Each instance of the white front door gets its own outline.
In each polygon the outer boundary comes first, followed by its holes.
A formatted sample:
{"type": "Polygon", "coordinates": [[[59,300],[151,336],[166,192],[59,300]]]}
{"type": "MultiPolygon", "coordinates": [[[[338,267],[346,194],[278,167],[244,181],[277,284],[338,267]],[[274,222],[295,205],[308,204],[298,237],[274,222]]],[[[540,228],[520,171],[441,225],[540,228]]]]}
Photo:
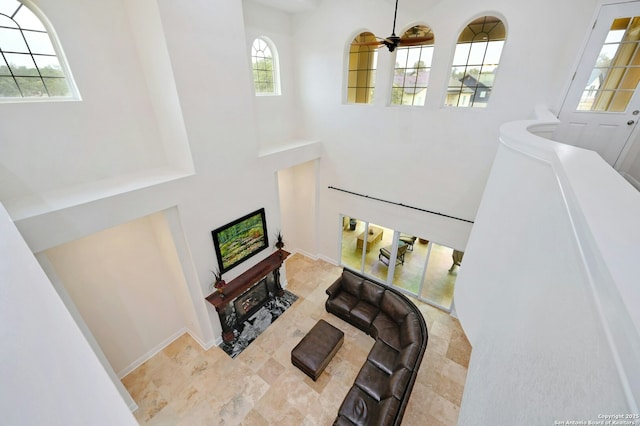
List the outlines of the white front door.
{"type": "Polygon", "coordinates": [[[640,0],[625,3],[611,4],[602,6],[558,117],[561,122],[553,135],[553,139],[568,144],[596,151],[612,166],[620,165],[621,156],[640,119],[640,95],[636,89],[640,80],[640,0]]]}

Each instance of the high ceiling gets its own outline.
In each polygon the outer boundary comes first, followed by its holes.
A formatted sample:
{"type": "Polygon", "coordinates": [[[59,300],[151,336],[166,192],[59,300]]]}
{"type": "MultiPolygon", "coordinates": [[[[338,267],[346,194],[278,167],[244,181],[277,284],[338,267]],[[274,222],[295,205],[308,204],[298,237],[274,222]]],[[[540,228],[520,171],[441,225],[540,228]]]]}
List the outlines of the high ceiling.
{"type": "MultiPolygon", "coordinates": [[[[286,12],[293,13],[302,12],[312,10],[319,6],[322,0],[251,0],[286,12]]],[[[399,0],[399,10],[412,11],[423,11],[427,8],[432,6],[443,0],[399,0]]],[[[390,13],[392,13],[395,0],[383,0],[387,3],[391,5],[389,9],[390,13]]]]}
{"type": "Polygon", "coordinates": [[[311,10],[317,7],[320,1],[321,0],[253,0],[253,1],[275,8],[291,13],[293,13],[311,10]]]}

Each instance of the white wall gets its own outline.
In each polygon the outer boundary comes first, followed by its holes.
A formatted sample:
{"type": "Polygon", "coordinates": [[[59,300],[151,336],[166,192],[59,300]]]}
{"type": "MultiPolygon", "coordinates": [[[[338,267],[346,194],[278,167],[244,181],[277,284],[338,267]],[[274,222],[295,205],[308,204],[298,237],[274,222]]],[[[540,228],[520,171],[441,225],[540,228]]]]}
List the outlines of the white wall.
{"type": "Polygon", "coordinates": [[[192,309],[187,302],[188,295],[184,276],[180,270],[169,232],[161,212],[49,249],[45,253],[58,277],[63,284],[118,376],[122,377],[183,332],[187,326],[187,318],[192,309]]]}
{"type": "MultiPolygon", "coordinates": [[[[204,299],[209,292],[211,272],[216,263],[210,231],[257,208],[266,207],[269,233],[281,227],[275,171],[260,166],[248,56],[237,54],[246,50],[241,3],[199,1],[182,4],[164,0],[125,8],[118,2],[107,5],[68,0],[58,1],[40,0],[39,4],[58,31],[84,99],[77,103],[3,104],[2,148],[10,152],[0,160],[12,167],[15,163],[30,181],[25,187],[19,180],[3,179],[3,196],[30,193],[49,209],[16,218],[16,223],[33,252],[40,252],[156,212],[173,209],[171,229],[173,239],[180,242],[178,253],[191,298],[195,337],[206,346],[212,345],[221,332],[217,315],[204,299]],[[126,180],[128,172],[154,166],[153,161],[171,153],[166,144],[167,139],[180,139],[180,123],[159,123],[175,106],[171,93],[150,95],[161,76],[173,78],[196,175],[127,191],[64,205],[39,195],[38,191],[73,183],[93,184],[104,177],[113,176],[126,180]],[[147,48],[154,38],[127,27],[139,25],[145,12],[149,12],[142,24],[156,37],[166,37],[159,46],[167,53],[141,54],[135,50],[147,48]],[[93,148],[95,143],[103,143],[127,157],[124,162],[93,148]],[[32,141],[50,141],[53,136],[65,144],[50,143],[25,152],[32,141]],[[57,126],[33,125],[33,116],[47,121],[54,116],[57,126]],[[144,70],[155,61],[159,62],[157,73],[144,70]],[[117,78],[108,78],[104,74],[113,70],[117,63],[117,78]],[[170,60],[170,77],[163,59],[170,60]],[[115,85],[106,87],[105,80],[115,85]]],[[[262,259],[260,255],[224,275],[228,281],[262,259]]]]}
{"type": "MultiPolygon", "coordinates": [[[[471,225],[339,194],[326,188],[330,185],[472,220],[475,214],[496,146],[498,124],[513,117],[527,114],[536,102],[558,103],[573,60],[584,34],[580,31],[567,33],[562,25],[569,21],[586,32],[593,8],[578,1],[561,4],[516,4],[503,0],[482,4],[460,1],[432,6],[408,3],[407,12],[399,11],[399,29],[423,18],[436,32],[436,56],[432,75],[444,83],[458,30],[478,12],[499,10],[507,22],[509,34],[494,95],[489,109],[468,111],[439,108],[444,88],[434,80],[431,102],[423,108],[393,108],[385,106],[384,90],[380,89],[378,104],[371,106],[342,105],[341,93],[346,48],[352,34],[366,27],[382,35],[389,31],[389,2],[377,0],[376,7],[365,7],[362,0],[343,2],[326,0],[314,11],[292,17],[292,50],[295,90],[297,111],[303,118],[295,126],[323,143],[318,182],[318,256],[338,260],[340,212],[427,237],[458,249],[464,249],[471,225]],[[539,31],[539,22],[549,22],[544,31],[539,31]],[[549,17],[545,10],[553,6],[556,13],[549,17]]],[[[266,207],[269,231],[281,228],[276,176],[257,156],[261,148],[257,123],[261,110],[252,91],[247,32],[263,33],[284,40],[282,49],[288,50],[283,23],[290,18],[274,11],[261,27],[255,13],[259,9],[236,3],[197,1],[184,4],[160,0],[148,17],[153,34],[163,36],[195,168],[195,176],[20,219],[17,224],[35,253],[128,221],[175,206],[186,246],[181,258],[183,269],[195,271],[188,283],[203,343],[211,343],[220,330],[215,313],[197,294],[207,295],[210,271],[216,262],[209,231],[258,207],[266,207]]],[[[130,123],[145,124],[150,117],[162,117],[161,109],[151,107],[158,99],[144,91],[156,88],[141,69],[153,62],[153,56],[135,54],[148,44],[137,31],[135,47],[128,42],[130,33],[124,21],[136,26],[145,8],[125,8],[118,4],[97,5],[68,0],[54,4],[49,0],[39,0],[39,4],[57,28],[81,89],[97,92],[81,103],[1,105],[10,112],[1,132],[17,135],[27,127],[29,141],[47,140],[51,134],[65,142],[65,147],[53,144],[34,151],[48,164],[43,168],[22,150],[26,137],[7,137],[9,149],[15,150],[16,164],[31,163],[24,171],[44,186],[73,174],[76,180],[98,179],[92,174],[104,167],[106,175],[120,175],[123,164],[104,155],[84,155],[87,146],[107,137],[134,162],[147,157],[121,141],[129,138],[131,127],[116,125],[107,129],[86,122],[86,132],[68,124],[77,119],[69,104],[95,119],[123,114],[130,123]],[[104,63],[117,63],[130,72],[128,84],[137,83],[124,107],[113,108],[112,98],[123,94],[116,88],[107,94],[100,78],[104,63]],[[59,127],[25,126],[37,112],[32,109],[47,108],[62,123],[59,127]],[[88,48],[112,37],[114,41],[93,61],[88,48]]],[[[136,135],[135,142],[149,145],[153,156],[166,151],[160,141],[159,125],[142,126],[152,133],[136,135]]],[[[5,180],[7,193],[25,193],[19,182],[5,180]]],[[[292,129],[291,120],[280,119],[279,134],[286,135],[292,129]]],[[[228,280],[261,259],[257,258],[229,273],[228,280]]],[[[381,51],[379,69],[391,66],[391,58],[381,51]]],[[[277,109],[286,114],[285,101],[277,109]]]]}
{"type": "Polygon", "coordinates": [[[4,208],[0,204],[0,258],[11,260],[0,263],[0,283],[2,294],[0,301],[0,333],[3,343],[0,353],[0,375],[2,379],[2,397],[0,403],[3,424],[12,425],[41,424],[67,426],[92,424],[99,425],[137,425],[135,420],[121,397],[26,244],[13,224],[4,208]]]}
{"type": "Polygon", "coordinates": [[[380,49],[374,105],[345,105],[343,101],[347,47],[353,36],[363,30],[369,30],[380,36],[389,36],[393,15],[393,2],[378,0],[325,0],[311,13],[296,15],[293,20],[293,40],[300,105],[308,138],[323,140],[324,150],[320,173],[320,194],[319,235],[325,236],[320,243],[320,253],[332,259],[338,259],[338,214],[342,212],[429,237],[451,247],[464,249],[470,227],[400,208],[388,208],[374,203],[334,194],[325,188],[330,185],[377,197],[472,220],[475,215],[497,146],[499,125],[505,121],[528,116],[537,103],[559,106],[583,40],[588,33],[596,1],[529,2],[505,0],[426,2],[410,1],[400,2],[396,34],[416,23],[425,23],[433,28],[435,35],[435,53],[426,106],[413,108],[387,106],[393,58],[388,51],[380,49]],[[508,35],[490,105],[484,110],[465,110],[443,107],[451,58],[459,31],[469,20],[486,13],[503,16],[508,29],[508,35]],[[566,30],[566,22],[571,22],[571,31],[566,30]]]}
{"type": "Polygon", "coordinates": [[[597,419],[597,415],[607,412],[625,412],[624,395],[618,382],[614,363],[607,351],[606,338],[588,290],[586,274],[581,265],[579,249],[572,234],[571,224],[551,167],[534,160],[523,160],[505,148],[499,152],[474,230],[465,254],[465,267],[461,269],[456,284],[456,310],[473,348],[459,420],[460,425],[523,423],[532,424],[553,424],[554,420],[597,419]],[[504,197],[511,199],[505,206],[504,197]]]}
{"type": "Polygon", "coordinates": [[[139,172],[145,170],[167,166],[170,161],[166,154],[137,53],[131,41],[132,35],[125,11],[120,1],[101,2],[85,6],[74,0],[40,0],[35,2],[52,23],[62,45],[82,98],[81,102],[33,102],[20,104],[2,103],[0,108],[3,124],[0,129],[0,138],[3,142],[0,147],[0,200],[17,199],[62,188],[139,172]]]}
{"type": "Polygon", "coordinates": [[[529,135],[522,139],[509,127],[503,131],[503,144],[499,148],[465,255],[465,267],[459,271],[455,295],[458,315],[473,348],[459,419],[459,424],[552,424],[556,420],[597,420],[602,413],[636,413],[640,370],[637,365],[640,349],[635,310],[628,301],[637,299],[637,281],[638,233],[633,225],[640,210],[640,196],[596,154],[529,135]],[[601,202],[608,193],[608,203],[601,202]]]}
{"type": "MultiPolygon", "coordinates": [[[[297,96],[293,66],[295,58],[292,48],[291,35],[291,15],[287,13],[268,7],[250,0],[242,1],[247,46],[245,52],[246,56],[250,59],[252,42],[259,36],[265,36],[276,46],[279,65],[279,72],[281,87],[281,96],[253,96],[256,123],[261,151],[267,151],[288,145],[294,140],[303,138],[304,132],[300,126],[299,115],[295,106],[297,96]]],[[[253,94],[253,81],[249,84],[253,94]]],[[[252,64],[248,61],[249,70],[252,64]]]]}
{"type": "Polygon", "coordinates": [[[309,256],[314,256],[317,252],[317,236],[315,231],[317,220],[317,161],[310,161],[297,166],[278,171],[279,196],[282,214],[282,231],[287,249],[295,249],[309,256]]]}
{"type": "MultiPolygon", "coordinates": [[[[597,1],[570,0],[566,1],[452,0],[448,2],[403,0],[398,16],[398,32],[418,22],[430,25],[436,33],[436,49],[428,98],[425,108],[386,107],[388,96],[382,84],[389,77],[393,58],[381,50],[376,104],[367,106],[342,104],[346,49],[352,35],[366,28],[386,37],[390,30],[393,3],[387,0],[324,0],[315,10],[290,17],[271,10],[261,22],[259,8],[223,0],[179,2],[164,0],[125,6],[123,1],[101,3],[72,0],[37,0],[56,28],[83,96],[83,102],[1,104],[0,191],[1,201],[34,196],[49,210],[20,217],[16,224],[33,253],[43,251],[159,211],[172,210],[170,227],[193,306],[196,339],[208,346],[221,334],[217,316],[205,300],[215,259],[210,230],[258,208],[266,208],[269,234],[283,228],[275,171],[321,157],[318,168],[317,255],[337,261],[339,252],[339,214],[344,213],[431,239],[453,248],[466,249],[470,224],[346,195],[327,189],[329,185],[473,220],[498,146],[498,127],[503,122],[527,116],[538,103],[559,106],[587,31],[597,1]],[[467,21],[488,11],[504,17],[509,34],[491,103],[485,111],[442,108],[449,64],[458,32],[467,21]],[[167,142],[187,137],[196,175],[114,195],[93,198],[60,207],[42,194],[49,190],[119,178],[172,163],[172,152],[180,157],[184,152],[167,142]],[[282,62],[293,70],[285,79],[296,97],[292,108],[285,97],[261,102],[252,93],[248,46],[251,32],[267,34],[278,43],[282,62]],[[302,137],[323,142],[284,153],[282,139],[302,137]],[[175,81],[165,96],[151,92],[161,90],[163,77],[175,81]],[[182,121],[162,122],[173,115],[179,104],[182,121]],[[159,53],[140,52],[159,41],[159,53]],[[158,61],[158,73],[147,69],[158,61]]],[[[262,259],[262,254],[224,275],[228,281],[262,259]]],[[[295,233],[301,245],[313,240],[312,233],[295,233]]]]}

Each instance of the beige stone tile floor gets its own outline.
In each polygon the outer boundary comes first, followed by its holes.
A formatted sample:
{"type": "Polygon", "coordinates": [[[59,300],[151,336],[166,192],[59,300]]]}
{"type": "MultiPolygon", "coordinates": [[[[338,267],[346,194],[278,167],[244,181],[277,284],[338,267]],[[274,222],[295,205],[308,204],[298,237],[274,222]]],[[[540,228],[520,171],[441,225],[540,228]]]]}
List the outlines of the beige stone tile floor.
{"type": "MultiPolygon", "coordinates": [[[[361,331],[325,311],[326,289],[341,273],[341,268],[320,260],[313,260],[297,254],[286,260],[287,289],[300,297],[289,309],[236,358],[232,359],[217,346],[205,351],[186,333],[121,380],[140,407],[134,414],[141,425],[331,425],[346,394],[353,383],[374,341],[361,331]],[[290,351],[319,319],[324,319],[345,332],[345,342],[316,383],[291,364],[290,351]]],[[[456,319],[426,304],[415,301],[426,320],[429,332],[428,346],[403,420],[403,425],[455,425],[464,388],[471,347],[456,319]]]]}

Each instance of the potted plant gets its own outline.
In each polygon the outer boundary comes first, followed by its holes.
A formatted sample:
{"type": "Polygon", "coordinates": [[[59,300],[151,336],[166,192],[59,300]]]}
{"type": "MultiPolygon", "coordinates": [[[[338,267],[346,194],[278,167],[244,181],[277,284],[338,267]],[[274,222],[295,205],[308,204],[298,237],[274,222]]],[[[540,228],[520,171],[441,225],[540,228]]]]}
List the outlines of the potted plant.
{"type": "Polygon", "coordinates": [[[211,271],[214,276],[215,281],[214,282],[214,286],[221,296],[225,296],[223,292],[226,285],[226,281],[222,279],[222,274],[217,270],[215,271],[211,271]]]}
{"type": "Polygon", "coordinates": [[[280,231],[279,231],[276,236],[276,240],[275,247],[279,250],[281,250],[285,245],[283,241],[283,237],[280,231]]]}
{"type": "Polygon", "coordinates": [[[282,253],[281,251],[282,249],[285,245],[283,241],[283,237],[280,231],[279,230],[276,236],[276,241],[275,246],[278,250],[280,255],[281,260],[282,258],[282,253]]]}

